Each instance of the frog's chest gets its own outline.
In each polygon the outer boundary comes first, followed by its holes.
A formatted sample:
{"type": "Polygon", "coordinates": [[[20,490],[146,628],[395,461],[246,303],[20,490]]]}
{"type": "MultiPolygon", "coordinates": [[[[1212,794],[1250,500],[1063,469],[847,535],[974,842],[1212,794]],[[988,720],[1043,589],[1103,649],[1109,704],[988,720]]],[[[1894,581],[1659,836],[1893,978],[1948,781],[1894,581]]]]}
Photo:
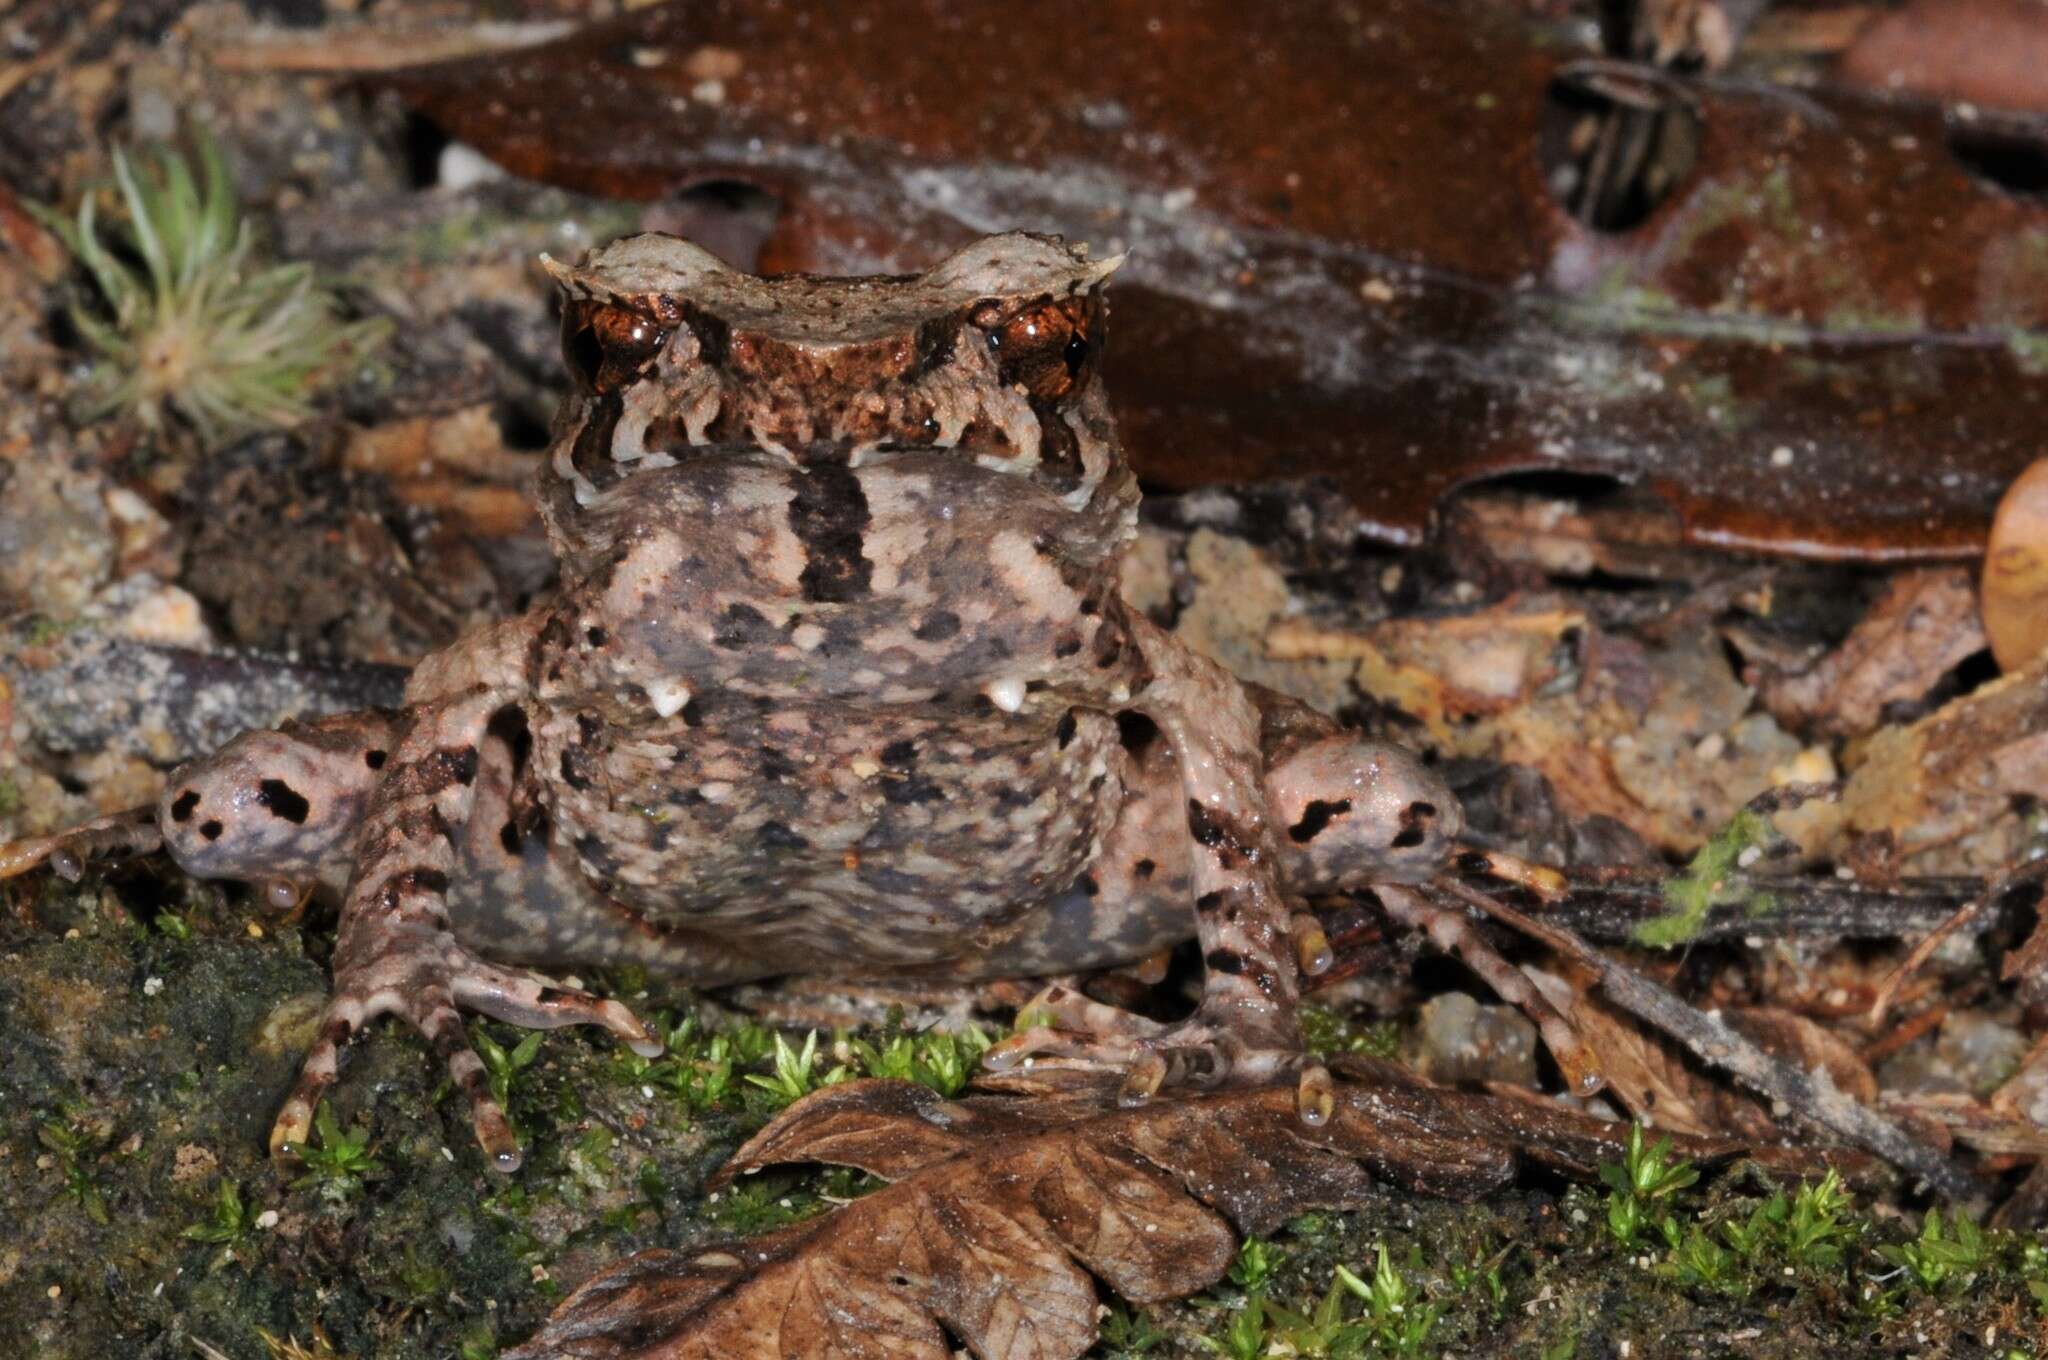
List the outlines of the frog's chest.
{"type": "Polygon", "coordinates": [[[989,934],[1071,884],[1092,862],[1121,805],[1126,759],[1113,717],[1091,709],[1042,711],[1036,701],[1014,716],[979,702],[953,714],[901,707],[862,709],[831,703],[766,705],[742,696],[706,696],[672,721],[620,726],[584,713],[535,714],[532,766],[559,853],[603,894],[659,927],[716,928],[721,938],[759,947],[783,968],[899,965],[943,960],[985,942],[989,934]]]}

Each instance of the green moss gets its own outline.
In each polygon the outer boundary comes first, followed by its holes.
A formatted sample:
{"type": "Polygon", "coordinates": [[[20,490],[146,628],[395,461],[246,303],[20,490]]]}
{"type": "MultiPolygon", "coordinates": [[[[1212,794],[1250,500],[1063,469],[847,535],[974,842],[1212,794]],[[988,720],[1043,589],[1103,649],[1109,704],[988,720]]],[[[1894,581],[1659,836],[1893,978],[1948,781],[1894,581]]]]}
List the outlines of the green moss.
{"type": "Polygon", "coordinates": [[[1740,903],[1751,916],[1766,914],[1775,908],[1775,899],[1739,875],[1746,851],[1765,848],[1778,836],[1768,816],[1742,808],[1698,850],[1680,875],[1666,882],[1661,893],[1670,912],[1638,924],[1632,933],[1635,942],[1652,947],[1674,947],[1690,943],[1699,933],[1713,907],[1740,903]]]}
{"type": "MultiPolygon", "coordinates": [[[[38,924],[0,913],[0,1012],[9,1016],[9,1061],[0,1067],[0,1217],[17,1227],[0,1285],[0,1332],[36,1360],[83,1360],[176,1347],[195,1336],[231,1360],[269,1360],[263,1332],[360,1360],[485,1356],[526,1336],[568,1287],[636,1250],[679,1249],[819,1212],[874,1185],[856,1172],[774,1172],[709,1199],[705,1180],[765,1115],[746,1104],[744,1074],[771,1072],[777,1031],[681,1009],[662,1023],[669,1051],[625,1081],[626,1055],[602,1032],[555,1031],[507,1075],[508,1107],[528,1134],[526,1168],[510,1178],[489,1170],[474,1146],[466,1111],[423,1041],[392,1024],[358,1037],[330,1100],[332,1124],[383,1168],[339,1199],[267,1156],[263,1138],[298,1065],[298,1048],[261,1039],[274,1015],[323,992],[326,939],[283,929],[251,941],[238,897],[169,880],[148,895],[177,901],[190,938],[167,938],[102,886],[56,885],[36,905],[38,924]],[[703,1093],[703,1064],[731,1064],[722,1096],[692,1100],[647,1077],[667,1064],[681,1090],[703,1093]]],[[[1382,1190],[1356,1210],[1309,1213],[1239,1252],[1230,1274],[1199,1299],[1108,1312],[1097,1356],[1203,1357],[1235,1327],[1272,1343],[1330,1326],[1364,1357],[1401,1354],[1408,1319],[1430,1317],[1419,1355],[1612,1355],[1625,1339],[1636,1355],[1948,1354],[1994,1327],[2007,1347],[2016,1321],[2041,1322],[2048,1256],[2039,1244],[1984,1229],[1972,1266],[1926,1285],[1880,1249],[1906,1248],[1930,1262],[1940,1250],[1920,1222],[1883,1221],[1827,1183],[1781,1187],[1740,1169],[1652,1197],[1679,1230],[1676,1248],[1654,1226],[1624,1248],[1608,1224],[1608,1187],[1522,1186],[1464,1205],[1382,1190]],[[1720,1338],[1765,1327],[1738,1349],[1720,1338]]],[[[897,1025],[818,1041],[812,1071],[898,1062],[924,1038],[897,1025]]],[[[527,1035],[478,1025],[510,1057],[527,1035]]],[[[1937,1240],[1959,1245],[1963,1231],[1944,1209],[1937,1240]]]]}

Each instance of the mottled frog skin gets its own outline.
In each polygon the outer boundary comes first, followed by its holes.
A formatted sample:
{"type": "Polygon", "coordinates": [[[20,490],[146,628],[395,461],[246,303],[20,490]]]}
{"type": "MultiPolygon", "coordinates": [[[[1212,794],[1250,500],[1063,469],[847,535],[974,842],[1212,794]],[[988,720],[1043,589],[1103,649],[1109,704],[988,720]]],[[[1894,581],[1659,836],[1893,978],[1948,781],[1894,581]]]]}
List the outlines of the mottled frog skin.
{"type": "Polygon", "coordinates": [[[477,632],[418,666],[400,712],[352,714],[250,735],[175,772],[154,812],[88,827],[52,846],[71,867],[89,850],[161,842],[192,873],[264,883],[277,898],[316,878],[343,891],[332,1003],[272,1141],[302,1140],[346,1038],[374,1015],[398,1014],[424,1032],[469,1096],[480,1143],[505,1168],[518,1152],[462,1030],[464,1008],[530,1026],[599,1022],[644,1052],[659,1047],[627,1010],[514,966],[635,963],[710,985],[785,973],[973,978],[1056,974],[1133,961],[1197,936],[1207,967],[1203,1001],[1188,1021],[1163,1027],[1054,993],[1054,1027],[1028,1031],[996,1053],[997,1065],[1037,1053],[1118,1065],[1135,1096],[1172,1082],[1300,1080],[1305,1118],[1326,1111],[1327,1077],[1301,1055],[1295,1011],[1300,975],[1327,965],[1327,944],[1293,905],[1305,894],[1434,876],[1461,824],[1451,795],[1405,751],[1352,736],[1297,703],[1241,683],[1125,607],[1117,586],[1139,499],[1099,382],[1108,263],[1049,238],[1013,233],[984,239],[917,277],[753,279],[672,236],[636,235],[554,273],[564,291],[564,354],[577,383],[560,414],[538,494],[561,570],[559,591],[527,614],[477,632]]]}

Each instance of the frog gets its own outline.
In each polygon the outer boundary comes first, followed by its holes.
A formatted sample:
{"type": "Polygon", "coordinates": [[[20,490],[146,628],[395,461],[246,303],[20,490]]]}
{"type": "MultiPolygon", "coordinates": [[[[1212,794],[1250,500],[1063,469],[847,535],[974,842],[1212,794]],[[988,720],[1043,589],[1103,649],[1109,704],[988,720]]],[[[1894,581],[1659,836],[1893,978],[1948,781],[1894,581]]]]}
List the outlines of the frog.
{"type": "Polygon", "coordinates": [[[1113,258],[1047,235],[1015,231],[979,239],[920,273],[859,277],[749,275],[681,237],[634,234],[569,265],[542,257],[560,292],[566,392],[538,471],[537,507],[560,570],[551,594],[419,661],[396,710],[349,712],[249,733],[170,772],[157,803],[0,851],[0,874],[44,862],[74,878],[91,858],[163,850],[191,875],[249,882],[276,908],[319,886],[340,898],[330,997],[270,1137],[274,1151],[303,1144],[351,1036],[384,1015],[417,1029],[461,1093],[488,1164],[516,1170],[520,1146],[465,1032],[465,1012],[531,1028],[595,1024],[649,1058],[662,1043],[628,1007],[559,978],[563,971],[629,965],[705,988],[794,974],[874,981],[1051,978],[1026,1027],[987,1055],[992,1071],[1054,1061],[1107,1071],[1130,1102],[1175,1089],[1293,1081],[1304,1121],[1331,1116],[1331,1076],[1301,1041],[1302,992],[1332,959],[1308,898],[1377,887],[1391,915],[1464,952],[1562,1048],[1575,1038],[1528,984],[1423,890],[1458,855],[1463,816],[1441,778],[1417,755],[1232,674],[1124,602],[1120,577],[1137,535],[1139,492],[1102,380],[1113,258]],[[1073,977],[1148,960],[1191,939],[1201,956],[1200,1000],[1182,1020],[1154,1021],[1091,999],[1073,977]]]}

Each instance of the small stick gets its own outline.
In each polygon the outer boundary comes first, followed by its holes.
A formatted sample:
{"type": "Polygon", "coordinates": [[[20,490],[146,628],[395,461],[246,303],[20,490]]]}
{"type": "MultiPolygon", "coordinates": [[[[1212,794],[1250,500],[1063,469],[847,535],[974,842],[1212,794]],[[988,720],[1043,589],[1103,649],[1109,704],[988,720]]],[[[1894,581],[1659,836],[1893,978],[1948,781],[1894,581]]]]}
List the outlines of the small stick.
{"type": "Polygon", "coordinates": [[[1755,1090],[1864,1147],[1910,1173],[1952,1200],[1972,1199],[1980,1189],[1966,1173],[1883,1116],[1837,1089],[1824,1072],[1808,1074],[1776,1059],[1726,1025],[1718,1016],[1704,1012],[1627,966],[1606,957],[1567,930],[1534,921],[1504,904],[1482,902],[1486,895],[1460,883],[1455,895],[1518,929],[1536,927],[1537,937],[1594,972],[1607,998],[1624,1011],[1658,1029],[1706,1063],[1727,1072],[1755,1090]]]}
{"type": "Polygon", "coordinates": [[[1869,1021],[1873,1026],[1881,1023],[1900,986],[1919,969],[1947,937],[1982,914],[1987,907],[2014,887],[2048,873],[2048,860],[2029,860],[2001,871],[1979,892],[1926,936],[1880,986],[1869,1013],[1869,1021]]]}

